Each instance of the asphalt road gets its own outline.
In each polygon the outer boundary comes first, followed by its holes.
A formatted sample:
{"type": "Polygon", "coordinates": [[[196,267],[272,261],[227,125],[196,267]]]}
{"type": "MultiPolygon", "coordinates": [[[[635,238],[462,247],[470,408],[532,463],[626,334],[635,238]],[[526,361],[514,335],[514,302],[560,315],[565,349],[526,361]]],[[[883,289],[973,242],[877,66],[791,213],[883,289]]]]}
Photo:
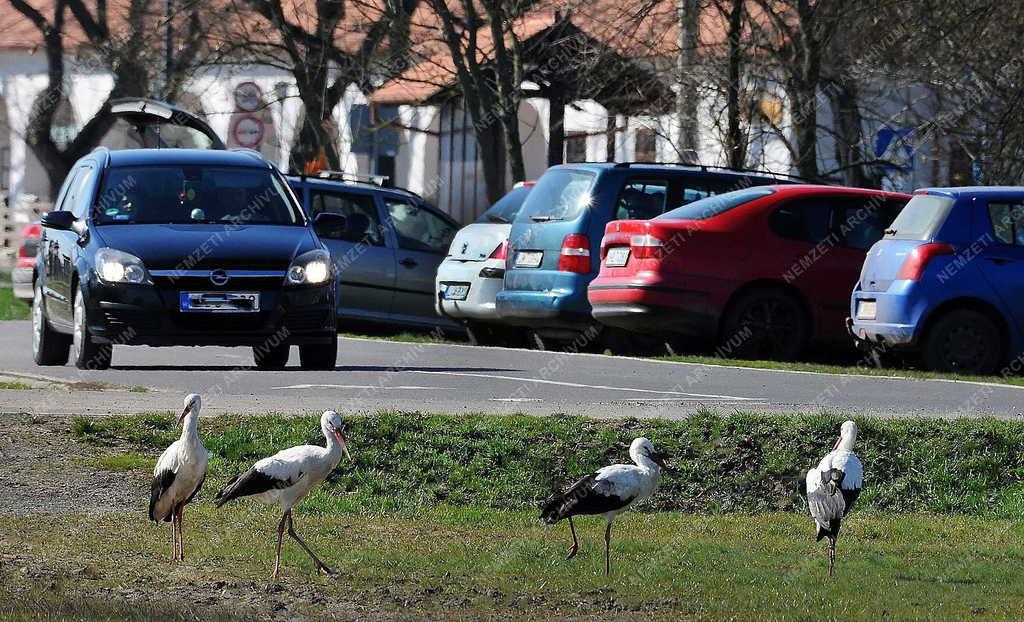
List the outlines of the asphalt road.
{"type": "MultiPolygon", "coordinates": [[[[884,416],[989,416],[1024,419],[1024,388],[981,383],[831,375],[664,362],[587,354],[568,354],[442,344],[413,344],[364,339],[341,339],[338,366],[334,371],[306,371],[294,366],[281,371],[260,371],[253,368],[250,350],[242,348],[176,348],[116,347],[110,371],[81,371],[71,367],[36,367],[31,359],[29,322],[1,322],[0,333],[0,374],[5,380],[49,378],[58,381],[58,389],[0,390],[0,412],[27,412],[43,414],[118,413],[174,410],[189,391],[204,394],[204,412],[309,412],[330,408],[345,412],[399,409],[443,413],[569,413],[600,417],[684,417],[703,407],[717,411],[810,413],[827,412],[884,416]],[[101,383],[115,386],[101,391],[87,390],[69,383],[101,383]],[[132,386],[147,387],[145,391],[127,391],[132,386]]],[[[291,365],[297,365],[297,353],[293,348],[291,365]]]]}

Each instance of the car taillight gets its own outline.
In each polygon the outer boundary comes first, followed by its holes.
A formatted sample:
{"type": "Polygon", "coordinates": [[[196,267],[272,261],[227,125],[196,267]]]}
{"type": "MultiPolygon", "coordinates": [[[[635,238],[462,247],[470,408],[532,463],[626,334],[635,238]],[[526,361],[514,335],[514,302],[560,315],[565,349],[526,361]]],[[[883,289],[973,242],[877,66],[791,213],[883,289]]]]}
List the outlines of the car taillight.
{"type": "Polygon", "coordinates": [[[506,239],[490,254],[489,259],[495,259],[506,260],[508,255],[509,240],[506,239]]]}
{"type": "Polygon", "coordinates": [[[631,253],[635,259],[662,259],[665,255],[664,246],[661,240],[649,234],[644,235],[635,235],[630,238],[631,253]]]}
{"type": "Polygon", "coordinates": [[[897,279],[902,280],[912,280],[916,281],[920,279],[928,263],[935,257],[945,255],[952,255],[955,251],[954,247],[946,243],[928,243],[916,247],[910,252],[902,265],[898,274],[897,279]]]}
{"type": "Polygon", "coordinates": [[[17,254],[17,267],[23,267],[32,268],[35,264],[35,249],[29,249],[27,244],[22,244],[19,248],[17,254]]]}
{"type": "Polygon", "coordinates": [[[581,234],[570,234],[565,237],[562,244],[558,265],[558,271],[571,272],[585,274],[590,272],[590,242],[588,236],[581,234]]]}

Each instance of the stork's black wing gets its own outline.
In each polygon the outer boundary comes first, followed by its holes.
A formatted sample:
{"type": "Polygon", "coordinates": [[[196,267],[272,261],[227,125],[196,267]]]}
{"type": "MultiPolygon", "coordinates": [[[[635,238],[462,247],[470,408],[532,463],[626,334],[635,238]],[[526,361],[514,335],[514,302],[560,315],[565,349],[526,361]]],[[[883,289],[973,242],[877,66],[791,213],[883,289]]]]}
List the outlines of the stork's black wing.
{"type": "Polygon", "coordinates": [[[169,470],[163,470],[155,475],[151,485],[151,496],[149,508],[149,518],[155,522],[162,520],[166,521],[170,521],[170,514],[164,517],[159,517],[155,516],[156,506],[162,496],[171,486],[175,480],[176,472],[169,470]]]}
{"type": "Polygon", "coordinates": [[[611,492],[610,487],[601,484],[603,480],[598,480],[596,473],[592,473],[580,479],[564,492],[552,498],[542,509],[541,518],[545,523],[552,524],[570,516],[603,514],[624,507],[632,501],[634,497],[622,497],[611,492]]]}
{"type": "Polygon", "coordinates": [[[288,488],[304,475],[300,472],[296,478],[287,480],[278,479],[259,470],[254,467],[242,474],[231,479],[228,483],[218,494],[215,500],[216,507],[220,507],[231,500],[241,497],[259,494],[275,489],[281,489],[288,488]]]}

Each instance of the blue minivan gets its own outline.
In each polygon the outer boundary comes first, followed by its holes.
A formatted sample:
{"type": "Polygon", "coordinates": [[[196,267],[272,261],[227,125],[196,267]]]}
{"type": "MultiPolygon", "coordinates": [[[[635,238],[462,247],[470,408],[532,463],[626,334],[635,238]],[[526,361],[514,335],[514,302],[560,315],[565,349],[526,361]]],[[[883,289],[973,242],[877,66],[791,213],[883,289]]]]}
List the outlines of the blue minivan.
{"type": "Polygon", "coordinates": [[[742,172],[695,166],[629,163],[587,163],[554,166],[541,176],[514,221],[510,238],[504,289],[497,295],[496,308],[503,322],[530,328],[539,348],[555,347],[578,338],[595,327],[587,294],[588,285],[597,275],[600,264],[599,250],[606,224],[617,219],[650,219],[672,209],[708,196],[747,187],[788,182],[770,174],[742,172]]]}
{"type": "Polygon", "coordinates": [[[992,374],[1011,357],[1024,352],[1024,187],[966,187],[919,190],[879,241],[870,250],[852,295],[849,328],[860,346],[876,350],[908,350],[919,354],[926,369],[975,374],[992,374]]]}

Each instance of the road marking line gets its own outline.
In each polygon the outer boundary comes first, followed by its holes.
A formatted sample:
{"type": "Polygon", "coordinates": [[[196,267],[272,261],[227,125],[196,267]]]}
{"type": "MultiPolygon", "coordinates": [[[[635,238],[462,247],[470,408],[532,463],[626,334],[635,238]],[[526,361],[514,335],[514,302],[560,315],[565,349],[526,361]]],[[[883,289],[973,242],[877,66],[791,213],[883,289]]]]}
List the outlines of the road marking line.
{"type": "Polygon", "coordinates": [[[332,384],[297,384],[293,385],[271,387],[271,390],[280,390],[299,389],[322,388],[353,389],[386,389],[390,390],[394,389],[407,390],[455,390],[454,388],[425,386],[405,385],[392,386],[388,385],[384,386],[376,385],[354,385],[332,384]]]}
{"type": "Polygon", "coordinates": [[[540,398],[489,398],[489,401],[500,402],[541,402],[544,400],[540,398]]]}
{"type": "Polygon", "coordinates": [[[722,399],[738,401],[763,401],[765,398],[753,398],[724,395],[689,393],[676,391],[597,385],[540,379],[476,373],[421,370],[409,370],[408,373],[413,373],[486,378],[518,382],[522,382],[603,390],[635,392],[639,393],[669,395],[684,396],[697,398],[722,399]]]}

